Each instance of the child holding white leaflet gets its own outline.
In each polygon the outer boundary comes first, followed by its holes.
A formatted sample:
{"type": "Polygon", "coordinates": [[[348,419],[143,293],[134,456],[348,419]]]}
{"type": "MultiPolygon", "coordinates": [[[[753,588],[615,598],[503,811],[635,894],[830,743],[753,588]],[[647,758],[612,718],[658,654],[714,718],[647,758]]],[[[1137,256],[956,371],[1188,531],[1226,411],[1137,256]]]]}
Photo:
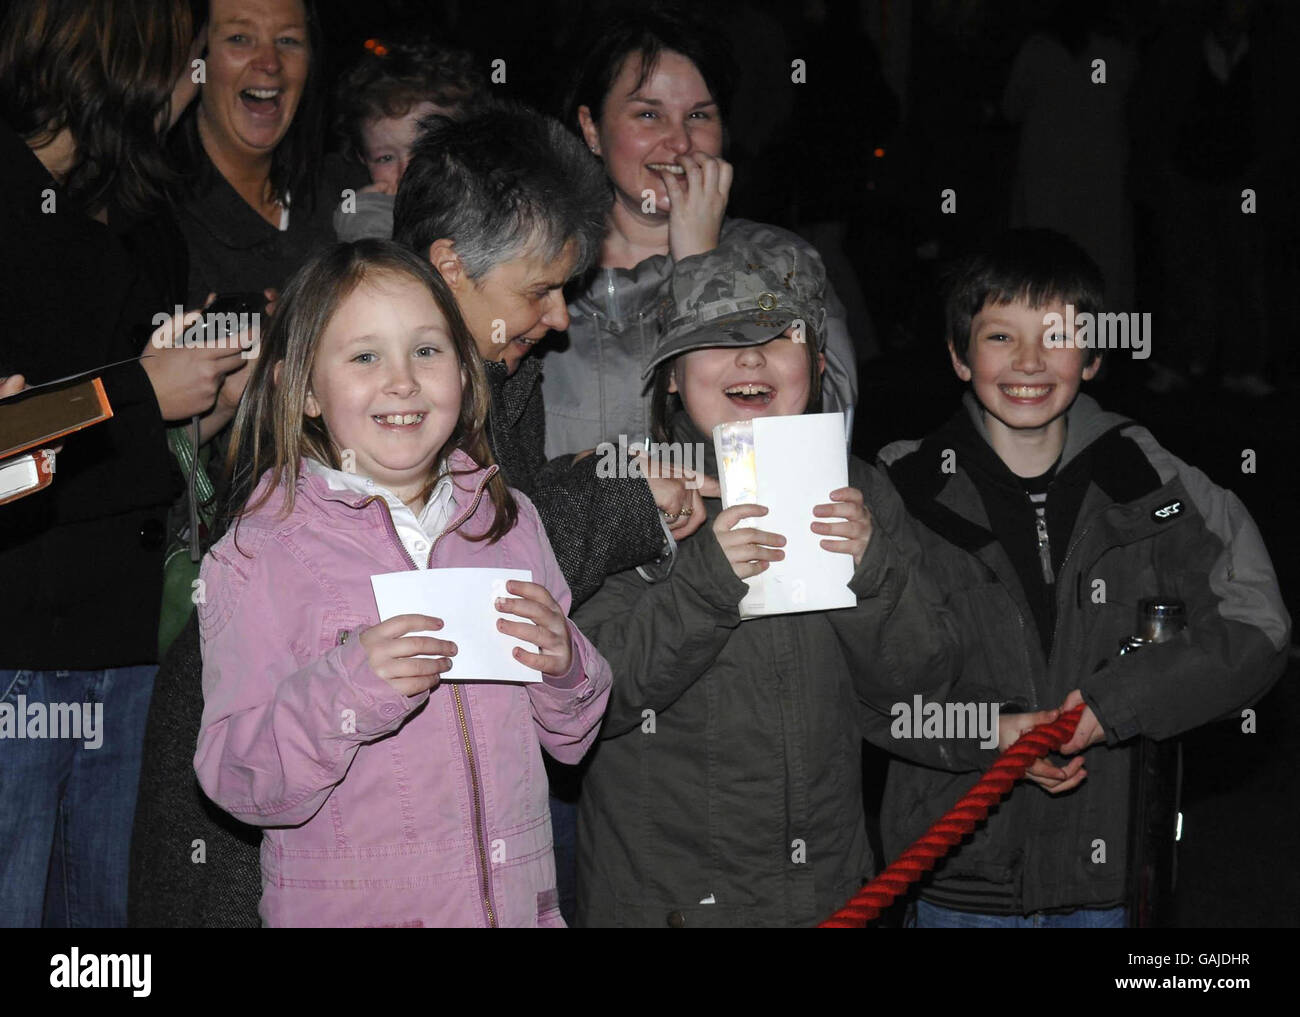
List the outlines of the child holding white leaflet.
{"type": "Polygon", "coordinates": [[[201,620],[205,706],[194,766],[206,794],[239,820],[264,827],[262,921],[271,926],[560,926],[542,747],[562,762],[577,762],[594,739],[610,688],[610,668],[566,616],[571,597],[532,504],[498,477],[484,432],[488,393],[476,349],[449,291],[427,261],[386,240],[339,245],[308,262],[287,287],[237,419],[229,461],[250,460],[257,483],[236,523],[203,562],[201,620]],[[509,581],[496,628],[539,648],[513,654],[543,679],[526,685],[485,682],[455,684],[455,639],[408,635],[442,628],[439,618],[405,614],[379,623],[369,577],[401,570],[450,567],[531,569],[534,582],[509,581]]]}
{"type": "MultiPolygon", "coordinates": [[[[681,540],[672,573],[650,585],[634,570],[612,575],[575,617],[614,668],[610,706],[584,782],[579,808],[578,925],[663,927],[811,925],[833,913],[873,872],[861,797],[862,712],[889,713],[891,703],[940,689],[958,655],[943,599],[918,569],[909,520],[883,474],[850,458],[848,487],[826,492],[807,523],[826,552],[852,556],[854,607],[741,619],[738,605],[749,589],[745,581],[783,558],[788,537],[760,529],[767,507],[743,503],[724,510],[716,497],[703,499],[710,522],[681,540]]],[[[825,274],[819,259],[803,247],[725,243],[714,250],[677,261],[671,282],[673,320],[649,362],[655,373],[653,417],[657,441],[697,444],[709,476],[717,475],[711,428],[729,421],[818,412],[823,355],[825,274]]]]}

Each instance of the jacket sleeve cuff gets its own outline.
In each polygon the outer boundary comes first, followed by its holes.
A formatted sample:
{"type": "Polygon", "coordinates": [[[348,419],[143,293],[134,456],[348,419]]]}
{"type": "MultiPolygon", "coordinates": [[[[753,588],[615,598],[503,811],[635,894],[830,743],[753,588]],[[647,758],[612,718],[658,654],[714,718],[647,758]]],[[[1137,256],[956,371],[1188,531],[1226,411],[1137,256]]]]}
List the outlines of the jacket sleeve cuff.
{"type": "Polygon", "coordinates": [[[849,587],[859,599],[866,599],[879,593],[889,569],[898,562],[899,556],[891,537],[885,529],[878,524],[874,524],[867,548],[861,561],[857,566],[849,583],[849,587]]]}
{"type": "Polygon", "coordinates": [[[1107,746],[1114,746],[1141,733],[1142,725],[1131,705],[1118,695],[1108,695],[1105,688],[1080,688],[1080,693],[1086,705],[1091,709],[1104,730],[1107,746]]]}
{"type": "Polygon", "coordinates": [[[679,543],[674,576],[687,583],[704,599],[716,607],[737,617],[739,604],[749,591],[749,585],[737,576],[719,544],[710,524],[706,524],[691,537],[679,543]]]}
{"type": "Polygon", "coordinates": [[[366,741],[388,733],[400,726],[407,716],[423,704],[430,694],[429,689],[412,697],[402,694],[389,682],[377,675],[369,665],[367,652],[355,631],[350,634],[346,643],[330,652],[338,655],[338,663],[342,672],[352,677],[358,706],[354,720],[358,740],[366,741]]]}
{"type": "Polygon", "coordinates": [[[586,678],[585,668],[579,650],[578,629],[571,619],[566,619],[572,651],[570,668],[563,674],[556,676],[543,673],[542,680],[547,686],[559,690],[571,690],[577,688],[586,678]]]}
{"type": "Polygon", "coordinates": [[[666,544],[660,519],[659,509],[655,501],[647,479],[643,477],[630,477],[624,480],[612,481],[629,485],[627,489],[630,508],[625,524],[628,530],[630,557],[634,559],[632,566],[654,560],[663,554],[666,544]]]}

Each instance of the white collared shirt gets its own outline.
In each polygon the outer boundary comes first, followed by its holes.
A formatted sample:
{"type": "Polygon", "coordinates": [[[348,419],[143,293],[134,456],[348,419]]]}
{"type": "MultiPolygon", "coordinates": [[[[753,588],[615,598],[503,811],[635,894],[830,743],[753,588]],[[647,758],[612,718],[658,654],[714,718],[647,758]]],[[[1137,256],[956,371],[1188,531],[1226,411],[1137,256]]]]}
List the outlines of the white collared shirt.
{"type": "Polygon", "coordinates": [[[377,495],[383,498],[388,505],[395,528],[408,554],[420,570],[427,568],[431,545],[450,523],[456,508],[452,478],[445,465],[433,491],[418,518],[402,500],[385,488],[364,475],[335,470],[307,456],[305,460],[308,471],[325,479],[331,490],[345,490],[368,496],[377,495]]]}

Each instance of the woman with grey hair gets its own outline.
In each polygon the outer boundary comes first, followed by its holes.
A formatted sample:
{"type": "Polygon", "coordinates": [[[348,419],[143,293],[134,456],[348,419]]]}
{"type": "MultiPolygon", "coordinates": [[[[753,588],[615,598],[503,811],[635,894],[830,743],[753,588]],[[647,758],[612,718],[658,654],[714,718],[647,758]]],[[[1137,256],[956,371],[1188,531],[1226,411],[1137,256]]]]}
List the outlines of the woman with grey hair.
{"type": "Polygon", "coordinates": [[[606,576],[656,559],[666,545],[661,508],[679,525],[673,536],[695,529],[698,494],[679,480],[643,477],[638,469],[611,469],[607,456],[560,455],[547,462],[543,444],[545,421],[539,361],[529,355],[550,330],[563,331],[570,323],[562,288],[596,261],[611,197],[600,163],[556,120],[518,106],[500,104],[466,121],[433,116],[415,145],[399,190],[394,213],[394,239],[429,258],[452,290],[482,356],[492,393],[489,433],[493,450],[510,484],[535,503],[577,605],[597,589],[606,576]]]}

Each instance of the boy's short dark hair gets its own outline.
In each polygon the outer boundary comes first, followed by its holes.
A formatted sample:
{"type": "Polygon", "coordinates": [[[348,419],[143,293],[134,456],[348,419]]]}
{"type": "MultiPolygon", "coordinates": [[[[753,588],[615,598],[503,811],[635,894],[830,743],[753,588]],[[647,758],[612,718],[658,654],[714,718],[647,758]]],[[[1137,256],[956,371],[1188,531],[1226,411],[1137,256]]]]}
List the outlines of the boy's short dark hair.
{"type": "Polygon", "coordinates": [[[402,117],[421,102],[432,102],[457,120],[470,116],[482,106],[488,95],[486,80],[469,52],[437,45],[427,40],[396,42],[368,39],[361,57],[341,78],[336,89],[335,130],[343,141],[345,154],[364,161],[362,129],[367,122],[376,119],[402,117]]]}
{"type": "MultiPolygon", "coordinates": [[[[1075,313],[1099,314],[1103,306],[1104,284],[1102,273],[1090,256],[1075,241],[1052,229],[1008,229],[956,261],[945,276],[945,340],[964,363],[967,357],[972,320],[988,304],[1022,302],[1035,308],[1059,301],[1074,305],[1075,313]]],[[[1102,351],[1093,347],[1087,363],[1097,360],[1102,351]]]]}
{"type": "Polygon", "coordinates": [[[394,239],[426,257],[435,240],[451,239],[470,279],[480,279],[495,267],[522,254],[531,247],[547,258],[558,257],[571,240],[577,245],[576,276],[595,262],[604,236],[612,194],[601,163],[556,120],[516,104],[494,102],[484,111],[460,123],[437,115],[423,121],[397,195],[394,210],[394,239]]]}

